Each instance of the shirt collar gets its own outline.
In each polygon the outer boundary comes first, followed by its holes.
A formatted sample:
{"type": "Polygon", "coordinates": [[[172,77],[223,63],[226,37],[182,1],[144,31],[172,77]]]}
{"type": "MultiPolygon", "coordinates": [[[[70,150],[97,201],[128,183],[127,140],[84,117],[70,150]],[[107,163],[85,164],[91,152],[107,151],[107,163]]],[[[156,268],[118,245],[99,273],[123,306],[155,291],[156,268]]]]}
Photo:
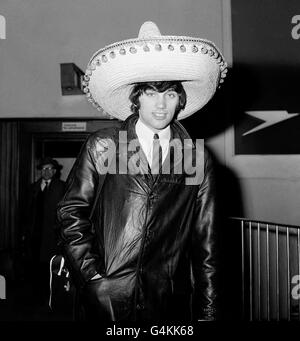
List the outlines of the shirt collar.
{"type": "Polygon", "coordinates": [[[44,184],[48,183],[49,185],[51,183],[51,179],[45,180],[46,179],[42,179],[42,183],[44,184]]]}
{"type": "MultiPolygon", "coordinates": [[[[155,133],[139,119],[138,120],[136,124],[136,133],[140,141],[141,140],[145,140],[150,144],[152,145],[153,137],[155,133]]],[[[163,129],[156,133],[160,136],[159,137],[160,141],[165,141],[170,142],[171,132],[169,124],[167,127],[163,129]]]]}

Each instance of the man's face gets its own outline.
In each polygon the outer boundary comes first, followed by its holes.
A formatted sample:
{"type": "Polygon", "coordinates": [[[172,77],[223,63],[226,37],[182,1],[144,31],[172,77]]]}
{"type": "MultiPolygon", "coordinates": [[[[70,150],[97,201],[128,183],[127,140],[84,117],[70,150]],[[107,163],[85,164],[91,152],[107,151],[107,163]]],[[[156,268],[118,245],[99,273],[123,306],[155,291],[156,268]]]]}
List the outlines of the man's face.
{"type": "Polygon", "coordinates": [[[42,178],[45,180],[49,180],[50,179],[55,175],[56,171],[56,170],[53,166],[52,164],[46,164],[42,166],[41,171],[42,178]]]}
{"type": "Polygon", "coordinates": [[[159,92],[152,88],[148,88],[140,95],[139,100],[140,103],[139,116],[142,122],[149,127],[152,131],[157,132],[163,129],[168,126],[171,122],[175,114],[176,109],[179,101],[179,96],[177,92],[172,89],[169,89],[163,92],[159,92]]]}

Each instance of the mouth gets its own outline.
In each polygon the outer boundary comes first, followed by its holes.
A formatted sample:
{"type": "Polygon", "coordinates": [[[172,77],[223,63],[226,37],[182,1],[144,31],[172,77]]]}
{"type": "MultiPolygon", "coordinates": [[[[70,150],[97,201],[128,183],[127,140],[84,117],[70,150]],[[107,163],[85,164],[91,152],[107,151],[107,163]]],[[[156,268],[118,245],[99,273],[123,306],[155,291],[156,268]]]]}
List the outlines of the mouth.
{"type": "Polygon", "coordinates": [[[166,118],[168,113],[166,112],[162,112],[157,111],[153,112],[154,119],[155,118],[159,120],[162,120],[166,118]]]}

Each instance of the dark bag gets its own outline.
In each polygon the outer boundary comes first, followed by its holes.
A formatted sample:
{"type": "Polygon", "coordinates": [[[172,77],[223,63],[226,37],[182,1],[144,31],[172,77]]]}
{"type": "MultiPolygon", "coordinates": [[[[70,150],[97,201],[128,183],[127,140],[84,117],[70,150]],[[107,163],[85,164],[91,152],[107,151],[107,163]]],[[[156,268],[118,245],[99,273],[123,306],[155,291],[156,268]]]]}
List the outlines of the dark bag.
{"type": "Polygon", "coordinates": [[[76,298],[76,289],[71,279],[69,271],[65,263],[65,258],[61,255],[54,255],[50,261],[50,289],[49,306],[54,313],[63,314],[74,315],[74,310],[76,298]]]}

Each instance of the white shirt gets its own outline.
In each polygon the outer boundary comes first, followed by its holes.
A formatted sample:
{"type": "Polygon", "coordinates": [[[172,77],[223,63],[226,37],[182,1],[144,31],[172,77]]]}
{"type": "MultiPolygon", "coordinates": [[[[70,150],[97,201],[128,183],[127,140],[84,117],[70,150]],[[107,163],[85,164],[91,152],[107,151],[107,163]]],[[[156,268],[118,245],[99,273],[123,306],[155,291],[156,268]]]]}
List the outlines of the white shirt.
{"type": "MultiPolygon", "coordinates": [[[[139,119],[138,120],[135,127],[137,136],[143,150],[147,158],[150,167],[152,166],[153,138],[155,133],[148,127],[139,119]]],[[[157,133],[159,136],[160,144],[162,148],[162,162],[164,161],[168,153],[171,134],[170,126],[167,126],[167,127],[161,130],[157,133]]]]}
{"type": "Polygon", "coordinates": [[[46,186],[46,183],[48,183],[48,187],[49,186],[51,182],[50,178],[49,180],[46,180],[42,179],[41,186],[41,190],[43,191],[46,186]]]}

